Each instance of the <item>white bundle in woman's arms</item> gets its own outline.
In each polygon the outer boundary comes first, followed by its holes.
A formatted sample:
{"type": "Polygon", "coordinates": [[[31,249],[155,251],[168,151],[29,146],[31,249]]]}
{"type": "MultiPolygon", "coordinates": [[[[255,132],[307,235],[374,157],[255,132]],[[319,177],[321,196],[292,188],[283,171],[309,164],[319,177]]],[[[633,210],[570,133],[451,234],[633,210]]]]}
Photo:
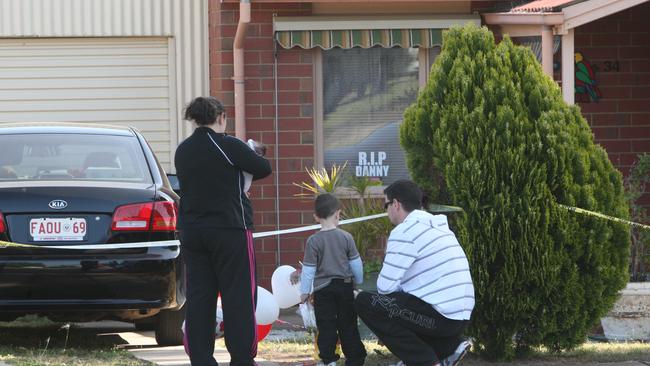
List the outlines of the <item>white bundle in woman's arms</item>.
{"type": "MultiPolygon", "coordinates": [[[[247,145],[253,150],[260,156],[265,156],[266,152],[266,145],[260,142],[250,139],[247,140],[247,145]]],[[[244,172],[245,183],[244,187],[244,191],[247,192],[250,188],[252,181],[252,174],[248,173],[249,172],[244,172]]]]}
{"type": "Polygon", "coordinates": [[[254,150],[257,154],[261,156],[265,156],[267,149],[266,145],[260,142],[250,139],[248,139],[247,143],[250,148],[254,150]]]}

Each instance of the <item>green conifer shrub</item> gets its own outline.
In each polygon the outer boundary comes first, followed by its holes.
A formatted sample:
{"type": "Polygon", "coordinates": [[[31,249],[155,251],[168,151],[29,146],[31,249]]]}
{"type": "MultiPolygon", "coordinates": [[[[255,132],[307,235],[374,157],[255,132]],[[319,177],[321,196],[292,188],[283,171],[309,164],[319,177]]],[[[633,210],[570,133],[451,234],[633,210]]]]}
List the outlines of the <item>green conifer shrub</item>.
{"type": "Polygon", "coordinates": [[[409,169],[415,181],[425,189],[434,202],[463,207],[464,213],[456,216],[455,228],[469,259],[476,292],[476,302],[470,329],[481,353],[491,359],[509,359],[540,345],[559,351],[571,348],[585,341],[587,333],[611,307],[627,280],[627,263],[629,252],[629,228],[622,224],[568,211],[557,204],[574,206],[622,218],[628,217],[621,175],[612,165],[605,151],[593,142],[593,136],[578,108],[564,104],[559,86],[546,75],[530,50],[513,44],[508,38],[496,45],[493,35],[485,28],[469,25],[450,29],[444,37],[444,47],[432,67],[428,82],[415,103],[407,109],[401,131],[401,144],[406,150],[409,169]]]}

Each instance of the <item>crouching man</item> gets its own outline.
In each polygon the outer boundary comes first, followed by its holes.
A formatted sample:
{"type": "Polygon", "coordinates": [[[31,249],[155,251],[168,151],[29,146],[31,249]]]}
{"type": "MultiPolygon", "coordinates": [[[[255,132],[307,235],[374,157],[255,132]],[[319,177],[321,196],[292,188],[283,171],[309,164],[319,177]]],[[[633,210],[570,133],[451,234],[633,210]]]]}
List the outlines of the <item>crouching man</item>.
{"type": "Polygon", "coordinates": [[[385,258],[377,282],[378,293],[360,292],[355,301],[355,307],[359,316],[392,353],[402,360],[399,364],[408,366],[457,365],[471,347],[471,343],[461,337],[468,324],[474,304],[474,289],[467,258],[454,233],[449,229],[446,215],[433,215],[420,209],[422,205],[422,192],[416,184],[407,180],[400,180],[385,188],[385,205],[390,221],[396,226],[391,232],[388,240],[385,258]]]}

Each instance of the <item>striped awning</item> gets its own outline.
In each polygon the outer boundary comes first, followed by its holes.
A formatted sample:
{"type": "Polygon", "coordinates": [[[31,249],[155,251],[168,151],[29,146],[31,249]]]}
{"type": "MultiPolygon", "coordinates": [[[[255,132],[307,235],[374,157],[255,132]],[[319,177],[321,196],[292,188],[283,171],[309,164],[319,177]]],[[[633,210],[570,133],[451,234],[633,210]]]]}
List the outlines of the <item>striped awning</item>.
{"type": "Polygon", "coordinates": [[[480,16],[473,14],[433,14],[435,15],[349,16],[318,16],[296,17],[274,17],[273,23],[276,40],[281,47],[286,48],[300,47],[306,49],[318,47],[326,50],[336,47],[347,49],[356,47],[369,48],[377,46],[389,48],[394,47],[410,48],[415,47],[429,48],[442,45],[442,31],[456,25],[463,25],[470,21],[480,26],[480,16]]]}
{"type": "Polygon", "coordinates": [[[276,40],[282,47],[287,49],[297,47],[308,49],[319,47],[326,50],[336,47],[348,49],[353,47],[368,48],[379,46],[388,48],[395,47],[409,48],[414,47],[419,47],[430,48],[436,46],[440,46],[442,42],[442,29],[367,29],[365,30],[318,30],[296,31],[280,31],[276,32],[276,40]]]}

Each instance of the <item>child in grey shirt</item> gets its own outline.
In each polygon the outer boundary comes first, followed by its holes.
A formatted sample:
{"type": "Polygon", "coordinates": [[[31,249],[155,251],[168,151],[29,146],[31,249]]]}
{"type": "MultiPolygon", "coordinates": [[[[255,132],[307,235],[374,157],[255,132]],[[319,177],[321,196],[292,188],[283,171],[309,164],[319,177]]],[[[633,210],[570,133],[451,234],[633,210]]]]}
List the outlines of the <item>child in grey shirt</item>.
{"type": "Polygon", "coordinates": [[[357,326],[357,315],[354,309],[354,283],[361,284],[363,280],[362,262],[351,234],[338,228],[340,205],[338,199],[330,194],[320,194],[315,201],[315,217],[321,224],[321,230],[308,238],[306,247],[301,276],[301,301],[307,301],[313,284],[313,300],[318,334],[317,343],[321,360],[324,365],[335,366],[339,357],[335,352],[337,340],[340,339],[347,366],[362,366],[365,360],[366,352],[361,340],[357,326]]]}

